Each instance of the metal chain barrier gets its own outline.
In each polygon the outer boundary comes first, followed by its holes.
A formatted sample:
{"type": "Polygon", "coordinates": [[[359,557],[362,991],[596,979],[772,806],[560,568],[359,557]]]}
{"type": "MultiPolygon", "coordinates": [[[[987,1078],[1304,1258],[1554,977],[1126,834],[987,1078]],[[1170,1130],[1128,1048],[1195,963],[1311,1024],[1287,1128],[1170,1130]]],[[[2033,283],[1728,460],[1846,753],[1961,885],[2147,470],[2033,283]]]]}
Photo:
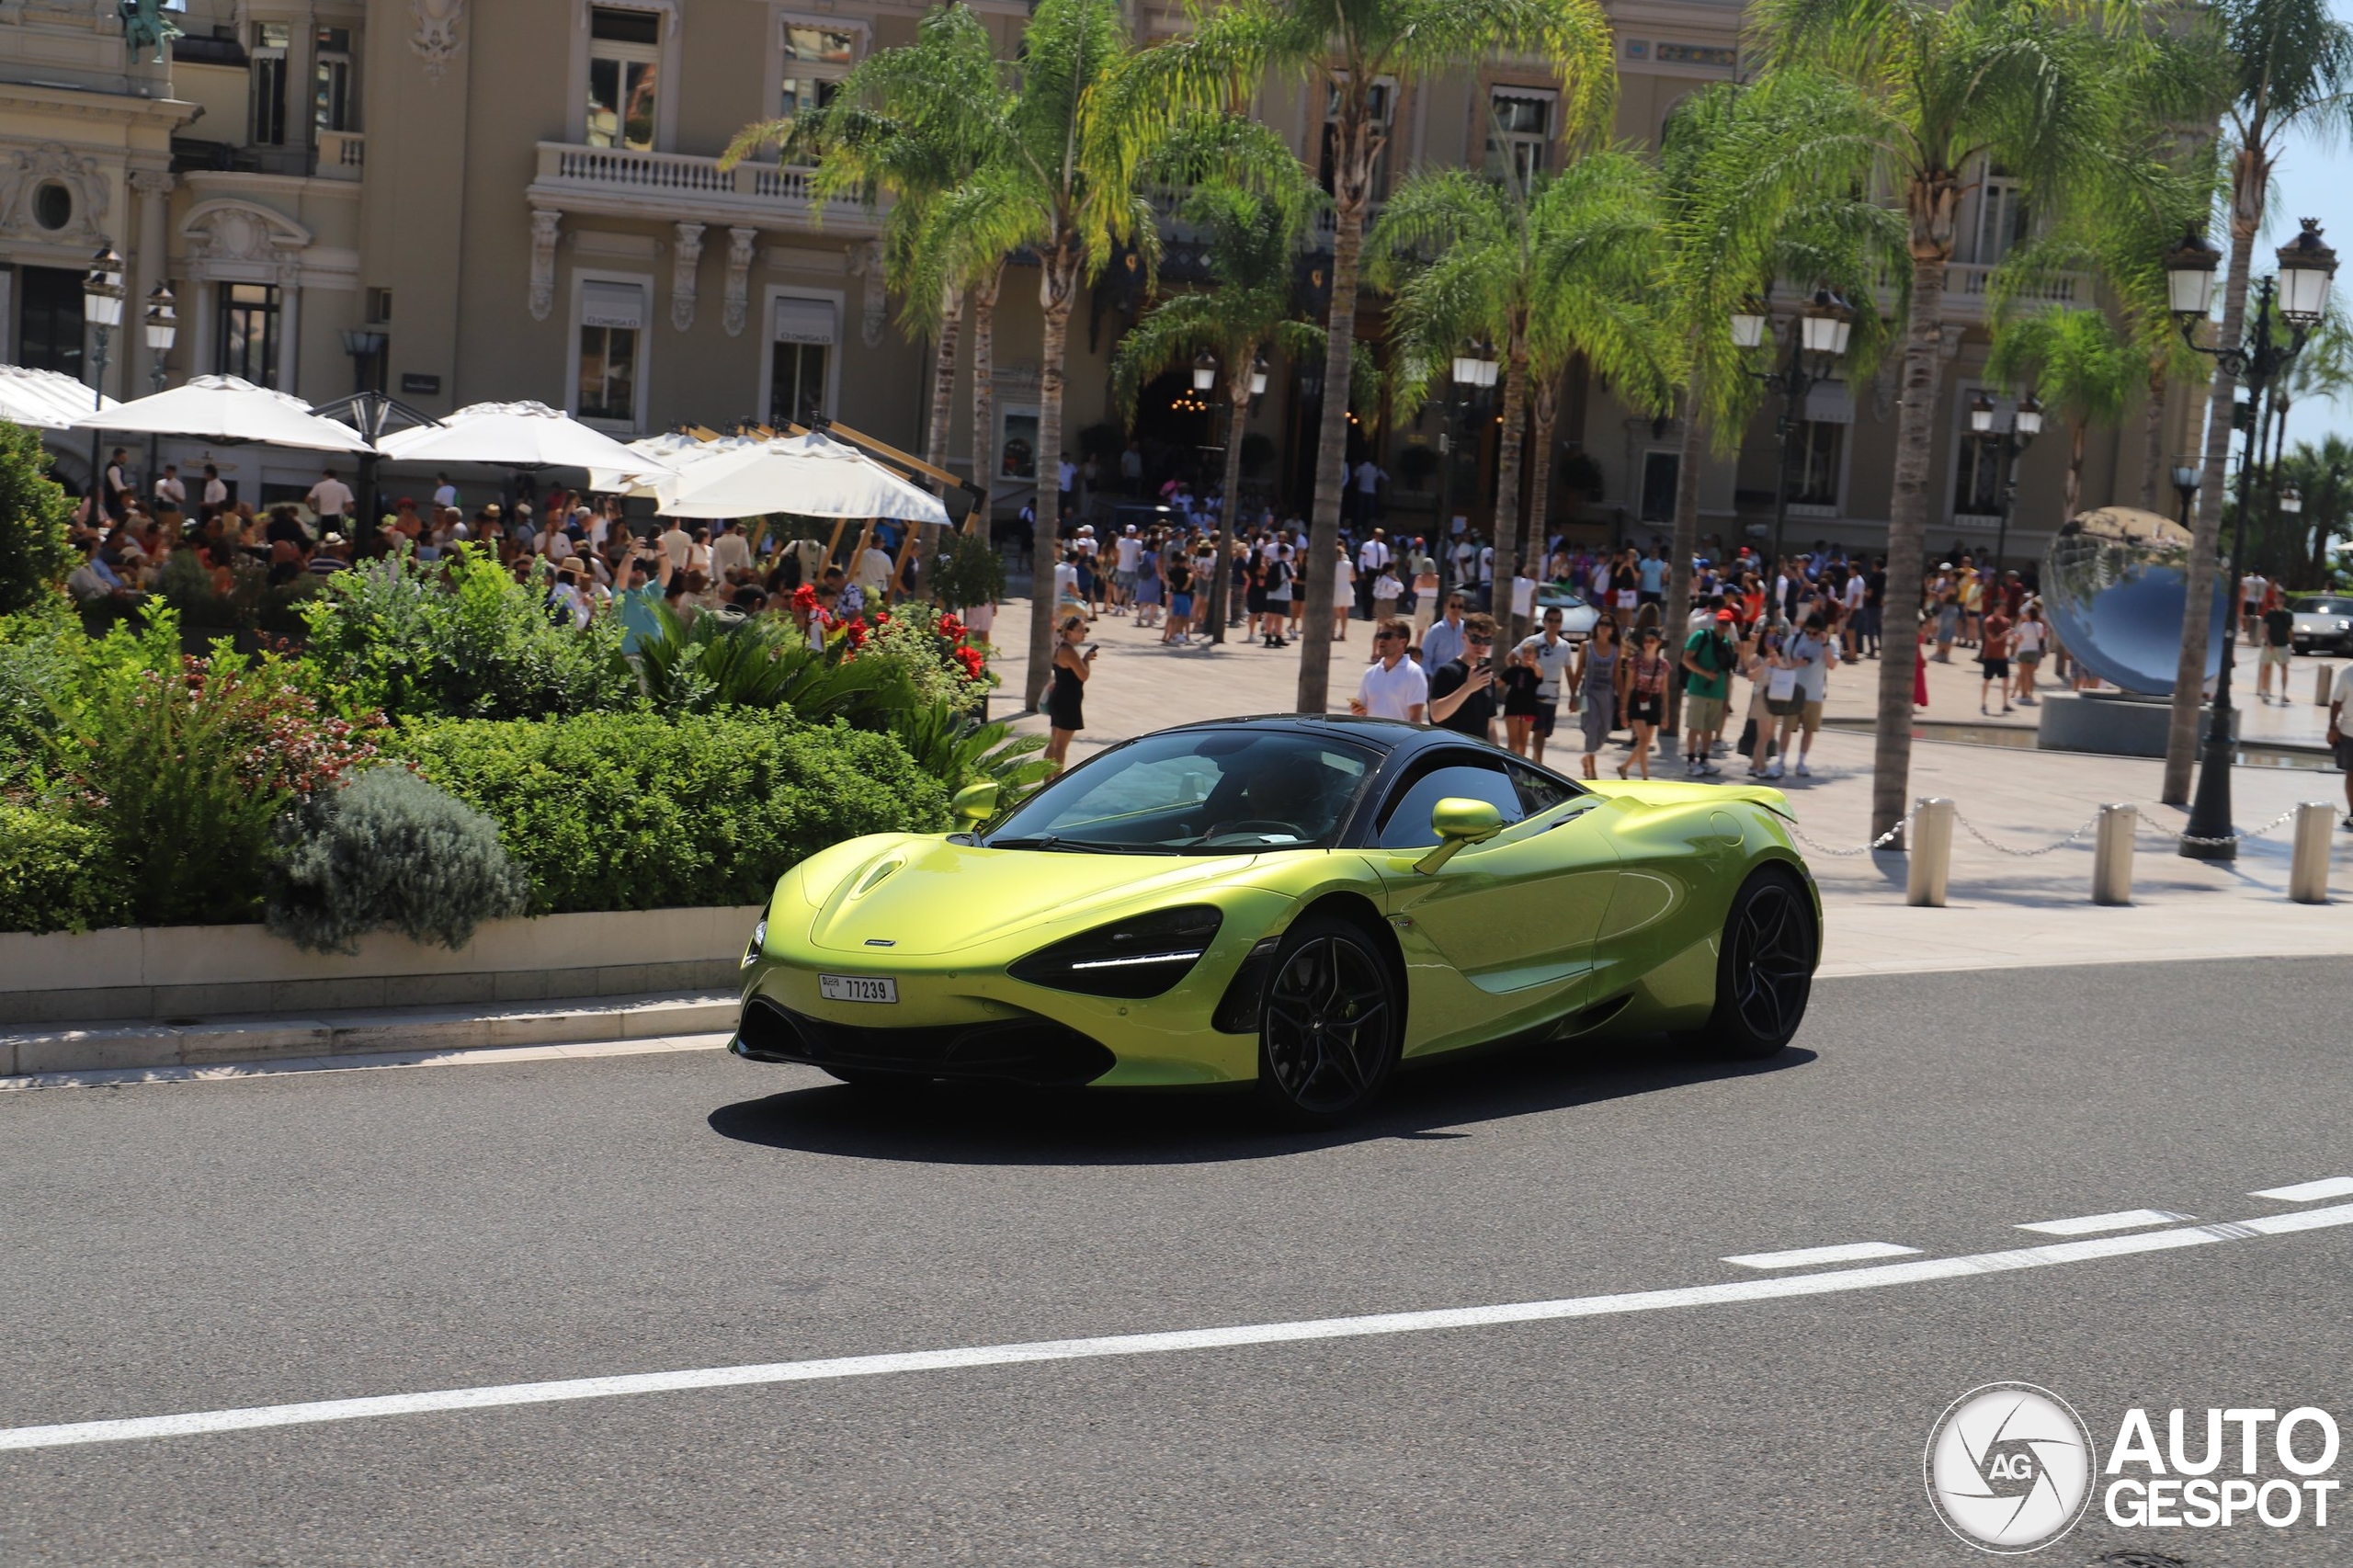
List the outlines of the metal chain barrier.
{"type": "Polygon", "coordinates": [[[2186,833],[2168,836],[2179,842],[2213,846],[2259,838],[2292,820],[2296,816],[2298,808],[2292,807],[2262,826],[2251,831],[2234,831],[2226,836],[2208,837],[2192,835],[2186,833]]]}
{"type": "Polygon", "coordinates": [[[1904,833],[1917,813],[1909,811],[1887,832],[1867,845],[1853,848],[1838,849],[1821,845],[1806,835],[1792,822],[1788,824],[1791,835],[1813,852],[1835,858],[1859,857],[1885,846],[1904,833]]]}
{"type": "Polygon", "coordinates": [[[2064,838],[2040,848],[2027,850],[2017,849],[1999,843],[1990,837],[1967,819],[1956,813],[1956,819],[1961,827],[1981,843],[1998,852],[2017,858],[2039,858],[2072,845],[2097,827],[2100,815],[2096,812],[2092,817],[2064,838]]]}
{"type": "MultiPolygon", "coordinates": [[[[2166,830],[2148,820],[2147,812],[2160,808],[2136,804],[2140,816],[2139,835],[2145,835],[2167,845],[2184,842],[2211,846],[2257,839],[2293,821],[2299,808],[2292,807],[2254,830],[2235,831],[2226,838],[2205,838],[2166,830]]],[[[1974,839],[1996,852],[2020,858],[2040,858],[2079,842],[2097,828],[2101,816],[2097,812],[2067,836],[2037,849],[2018,849],[1995,841],[1966,818],[1955,813],[1955,820],[1974,839]]],[[[1836,858],[1860,857],[1885,846],[1904,832],[1917,813],[1910,811],[1893,827],[1867,845],[1850,848],[1832,848],[1813,839],[1794,824],[1788,824],[1790,835],[1813,853],[1836,858]]]]}

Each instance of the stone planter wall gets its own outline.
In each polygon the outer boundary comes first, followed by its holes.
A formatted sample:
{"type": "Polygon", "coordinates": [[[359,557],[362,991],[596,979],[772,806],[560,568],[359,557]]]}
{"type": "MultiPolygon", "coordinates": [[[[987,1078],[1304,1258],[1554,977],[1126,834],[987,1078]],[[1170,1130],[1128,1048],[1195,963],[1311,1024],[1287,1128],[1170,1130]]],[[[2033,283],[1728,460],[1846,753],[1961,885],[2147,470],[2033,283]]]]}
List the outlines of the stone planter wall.
{"type": "Polygon", "coordinates": [[[240,1014],[553,999],[729,988],[760,909],[744,906],[563,915],[491,923],[461,949],[426,947],[390,932],[367,936],[356,955],[309,954],[256,925],[117,928],[76,934],[0,933],[0,1026],[105,1019],[161,1019],[240,1014]]]}

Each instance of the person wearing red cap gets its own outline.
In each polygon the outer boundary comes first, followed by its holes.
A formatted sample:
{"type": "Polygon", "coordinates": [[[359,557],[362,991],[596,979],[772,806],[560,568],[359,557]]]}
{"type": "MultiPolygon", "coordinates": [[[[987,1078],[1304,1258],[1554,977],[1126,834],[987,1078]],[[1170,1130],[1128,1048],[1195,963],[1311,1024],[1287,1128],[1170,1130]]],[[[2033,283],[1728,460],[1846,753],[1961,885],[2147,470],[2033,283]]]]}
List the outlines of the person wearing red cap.
{"type": "Polygon", "coordinates": [[[1691,631],[1681,655],[1685,685],[1685,700],[1682,722],[1688,775],[1696,778],[1720,771],[1709,758],[1711,746],[1723,726],[1735,653],[1730,633],[1736,618],[1729,608],[1718,610],[1713,622],[1691,631]]]}

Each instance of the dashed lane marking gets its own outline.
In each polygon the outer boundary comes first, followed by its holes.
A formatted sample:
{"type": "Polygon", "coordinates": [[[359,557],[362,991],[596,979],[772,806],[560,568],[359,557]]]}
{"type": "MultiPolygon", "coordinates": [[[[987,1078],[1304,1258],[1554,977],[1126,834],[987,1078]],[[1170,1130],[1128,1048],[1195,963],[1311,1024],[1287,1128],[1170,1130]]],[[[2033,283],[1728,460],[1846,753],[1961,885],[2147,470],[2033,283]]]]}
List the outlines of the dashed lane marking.
{"type": "Polygon", "coordinates": [[[2336,1197],[2353,1196],[2353,1176],[2336,1176],[2253,1192],[2251,1196],[2282,1201],[2302,1203],[2336,1197]]]}
{"type": "Polygon", "coordinates": [[[1877,1241],[1821,1246],[1779,1252],[1725,1256],[1722,1261],[1748,1268],[1771,1269],[1814,1267],[1918,1255],[1922,1249],[1877,1241]]]}
{"type": "Polygon", "coordinates": [[[2138,1209],[2113,1212],[2022,1224],[2015,1228],[2034,1233],[2057,1236],[2072,1236],[2100,1233],[2188,1221],[2195,1217],[2187,1214],[2152,1209],[2138,1209]]]}

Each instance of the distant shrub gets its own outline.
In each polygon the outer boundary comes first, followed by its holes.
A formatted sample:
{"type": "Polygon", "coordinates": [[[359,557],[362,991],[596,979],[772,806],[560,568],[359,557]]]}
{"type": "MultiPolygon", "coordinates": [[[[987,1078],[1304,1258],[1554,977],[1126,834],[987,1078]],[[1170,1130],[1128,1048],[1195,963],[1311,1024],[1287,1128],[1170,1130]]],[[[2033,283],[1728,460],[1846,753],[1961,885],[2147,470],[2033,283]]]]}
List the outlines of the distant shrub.
{"type": "Polygon", "coordinates": [[[935,831],[946,825],[946,788],[917,767],[892,737],[834,726],[808,726],[775,712],[733,710],[708,714],[604,713],[537,722],[447,721],[411,722],[387,742],[386,750],[409,760],[424,777],[495,819],[504,843],[529,877],[532,914],[756,903],[766,898],[777,876],[808,854],[845,838],[883,831],[935,831]]]}
{"type": "Polygon", "coordinates": [[[0,614],[17,614],[55,599],[74,562],[68,538],[73,504],[49,472],[50,460],[34,430],[0,420],[0,614]]]}
{"type": "Polygon", "coordinates": [[[501,844],[495,822],[403,767],[379,767],[358,772],[339,789],[317,791],[281,812],[274,830],[279,854],[269,869],[265,922],[272,932],[313,951],[353,951],[358,937],[380,926],[399,930],[418,942],[462,948],[481,922],[521,914],[528,902],[529,881],[501,844]]]}
{"type": "Polygon", "coordinates": [[[79,930],[123,923],[126,917],[123,880],[106,855],[98,835],[86,824],[43,807],[0,802],[0,929],[33,932],[79,930]]]}
{"type": "Polygon", "coordinates": [[[544,604],[548,585],[543,566],[535,568],[532,584],[519,583],[481,547],[467,545],[428,569],[407,556],[333,575],[324,595],[303,605],[308,637],[304,658],[317,687],[347,711],[378,710],[394,718],[459,717],[494,719],[552,717],[633,704],[638,695],[635,677],[618,656],[620,633],[618,617],[599,616],[584,630],[552,624],[544,604]]]}

